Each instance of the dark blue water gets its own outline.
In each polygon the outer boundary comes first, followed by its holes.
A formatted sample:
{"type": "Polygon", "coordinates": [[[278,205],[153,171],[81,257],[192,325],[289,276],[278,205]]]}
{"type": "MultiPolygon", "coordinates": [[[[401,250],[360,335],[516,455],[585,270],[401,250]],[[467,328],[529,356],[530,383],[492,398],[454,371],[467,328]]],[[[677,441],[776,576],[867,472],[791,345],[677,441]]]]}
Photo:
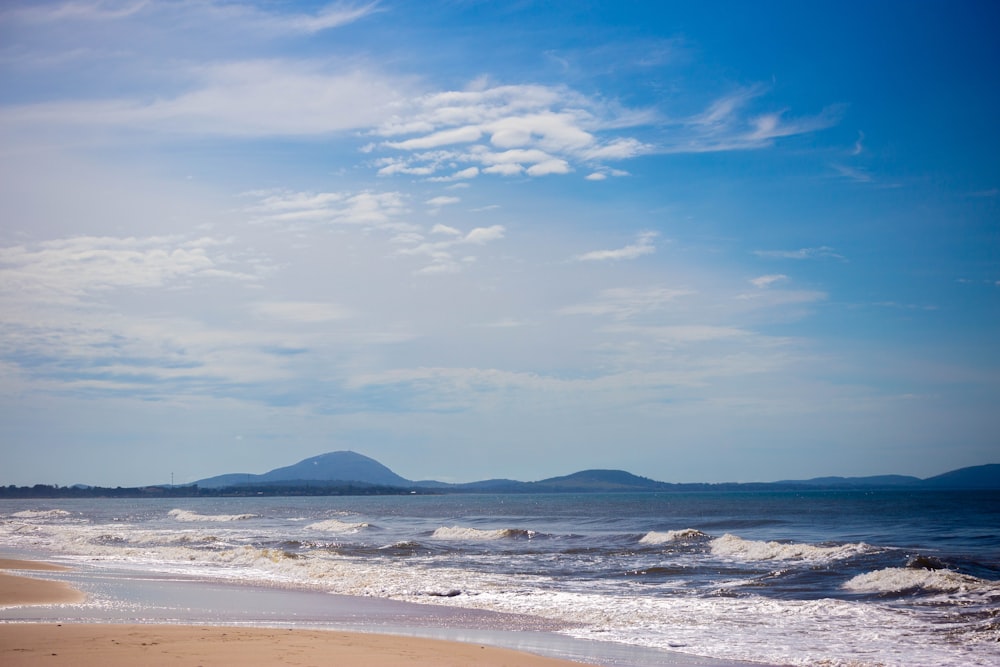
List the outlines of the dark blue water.
{"type": "Polygon", "coordinates": [[[708,656],[788,664],[1000,665],[1000,494],[991,492],[812,491],[794,492],[543,495],[476,495],[226,499],[7,501],[0,505],[0,549],[68,558],[92,566],[125,564],[154,571],[453,606],[537,615],[567,625],[565,633],[708,656]]]}

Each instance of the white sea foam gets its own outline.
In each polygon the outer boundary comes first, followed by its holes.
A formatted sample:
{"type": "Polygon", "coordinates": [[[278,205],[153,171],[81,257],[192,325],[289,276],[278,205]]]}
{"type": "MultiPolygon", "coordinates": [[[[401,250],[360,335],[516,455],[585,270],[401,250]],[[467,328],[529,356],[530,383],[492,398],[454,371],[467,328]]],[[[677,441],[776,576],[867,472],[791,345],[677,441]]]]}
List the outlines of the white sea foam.
{"type": "Polygon", "coordinates": [[[650,531],[638,541],[643,544],[650,544],[655,545],[673,542],[701,540],[709,536],[702,531],[692,528],[662,532],[654,531],[650,531]]]}
{"type": "Polygon", "coordinates": [[[803,543],[784,543],[773,541],[759,541],[747,540],[731,534],[726,534],[721,537],[714,539],[710,543],[712,553],[717,556],[750,561],[785,560],[825,561],[846,558],[871,551],[872,547],[864,543],[858,543],[830,546],[820,546],[803,543]]]}
{"type": "Polygon", "coordinates": [[[259,518],[258,515],[252,514],[220,515],[204,515],[191,511],[180,509],[173,509],[167,514],[177,521],[186,522],[224,522],[239,521],[259,518]]]}
{"type": "Polygon", "coordinates": [[[49,510],[27,510],[16,512],[10,516],[23,519],[57,519],[71,516],[71,512],[59,509],[53,509],[49,510]]]}
{"type": "Polygon", "coordinates": [[[331,519],[309,524],[307,528],[312,530],[336,533],[354,533],[372,527],[367,523],[351,523],[342,521],[335,519],[331,519]]]}
{"type": "Polygon", "coordinates": [[[465,541],[489,541],[520,537],[532,538],[535,532],[509,528],[501,529],[492,529],[488,530],[457,526],[441,527],[435,530],[431,537],[440,540],[465,541]]]}
{"type": "Polygon", "coordinates": [[[945,569],[930,570],[926,569],[898,568],[883,569],[858,575],[843,584],[845,590],[864,593],[893,593],[917,589],[927,591],[950,593],[983,593],[1000,595],[1000,581],[987,580],[945,569]]]}

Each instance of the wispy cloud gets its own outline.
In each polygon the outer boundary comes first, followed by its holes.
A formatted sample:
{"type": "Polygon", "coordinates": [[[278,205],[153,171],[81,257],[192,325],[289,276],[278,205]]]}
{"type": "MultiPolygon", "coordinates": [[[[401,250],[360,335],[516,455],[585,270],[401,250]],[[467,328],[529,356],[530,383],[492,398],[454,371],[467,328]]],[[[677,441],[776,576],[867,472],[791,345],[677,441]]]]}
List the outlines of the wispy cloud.
{"type": "Polygon", "coordinates": [[[415,226],[405,221],[404,216],[409,212],[404,194],[397,192],[298,192],[286,190],[248,192],[244,195],[259,200],[247,209],[255,222],[266,222],[292,226],[332,224],[360,225],[399,231],[415,231],[415,226]]]}
{"type": "Polygon", "coordinates": [[[837,252],[833,248],[826,246],[821,246],[817,247],[812,247],[802,248],[795,250],[757,250],[752,252],[759,257],[774,259],[785,259],[800,260],[828,258],[846,261],[845,257],[837,252]]]}
{"type": "Polygon", "coordinates": [[[873,177],[867,172],[861,169],[841,164],[834,163],[830,166],[846,179],[861,183],[870,183],[873,181],[873,177]]]}
{"type": "Polygon", "coordinates": [[[787,280],[787,276],[783,274],[770,274],[768,275],[764,275],[751,279],[750,282],[756,287],[762,289],[769,287],[775,283],[787,280]]]}
{"type": "Polygon", "coordinates": [[[661,310],[680,298],[694,294],[692,290],[663,287],[649,287],[645,288],[614,288],[601,290],[592,301],[562,308],[557,311],[560,315],[610,316],[615,319],[622,320],[642,314],[661,310]]]}
{"type": "Polygon", "coordinates": [[[221,278],[241,280],[255,280],[257,276],[240,268],[224,251],[225,241],[210,238],[186,239],[179,237],[102,237],[80,236],[37,243],[0,248],[0,292],[7,297],[45,302],[73,302],[86,295],[117,289],[186,286],[194,279],[221,278]]]}
{"type": "Polygon", "coordinates": [[[859,131],[857,139],[855,143],[850,155],[857,156],[864,152],[864,140],[865,136],[863,132],[859,131]]]}
{"type": "Polygon", "coordinates": [[[464,234],[457,229],[443,225],[435,225],[430,233],[449,237],[445,240],[428,242],[418,235],[399,240],[403,246],[395,252],[399,256],[415,256],[429,258],[430,263],[417,270],[417,274],[428,275],[457,273],[465,266],[476,261],[475,255],[456,256],[456,251],[488,244],[503,238],[506,230],[502,225],[474,228],[464,234]]]}
{"type": "Polygon", "coordinates": [[[278,33],[313,33],[344,26],[357,21],[378,10],[378,2],[358,3],[337,2],[322,6],[312,13],[269,11],[258,6],[214,0],[201,0],[197,2],[160,2],[152,0],[117,1],[97,0],[72,0],[72,1],[15,8],[3,13],[10,19],[36,24],[74,22],[100,23],[105,22],[122,22],[131,19],[146,19],[152,27],[160,23],[166,25],[181,21],[195,25],[200,23],[225,24],[232,30],[278,33]]]}
{"type": "Polygon", "coordinates": [[[658,236],[658,232],[643,232],[638,237],[635,243],[616,249],[592,251],[578,255],[575,259],[579,261],[610,261],[635,259],[641,256],[654,253],[656,249],[653,241],[658,236]]]}
{"type": "Polygon", "coordinates": [[[0,124],[26,132],[51,126],[129,128],[173,135],[213,135],[235,137],[286,136],[313,136],[368,128],[390,115],[391,107],[402,99],[409,84],[401,80],[357,68],[331,69],[328,65],[301,61],[273,60],[254,60],[211,64],[190,68],[177,74],[191,80],[187,90],[171,96],[158,95],[155,99],[124,98],[95,100],[72,100],[7,106],[0,110],[0,124]]]}
{"type": "Polygon", "coordinates": [[[693,153],[750,150],[765,148],[773,145],[775,139],[810,133],[834,126],[839,122],[843,109],[838,105],[828,106],[816,115],[792,117],[785,110],[756,112],[748,110],[752,102],[766,94],[767,88],[763,86],[752,86],[740,89],[716,99],[701,113],[664,124],[665,135],[656,152],[673,153],[693,153]]]}

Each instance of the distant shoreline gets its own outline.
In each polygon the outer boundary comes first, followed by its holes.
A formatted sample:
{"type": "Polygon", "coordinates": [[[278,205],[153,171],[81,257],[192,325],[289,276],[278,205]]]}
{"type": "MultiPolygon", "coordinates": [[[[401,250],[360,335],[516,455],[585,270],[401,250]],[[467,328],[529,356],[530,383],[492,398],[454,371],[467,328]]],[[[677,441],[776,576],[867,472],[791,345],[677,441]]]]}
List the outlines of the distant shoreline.
{"type": "Polygon", "coordinates": [[[670,483],[639,476],[623,470],[605,469],[583,470],[567,475],[528,482],[509,479],[492,479],[466,483],[448,483],[431,480],[413,481],[400,476],[378,461],[353,451],[336,451],[308,458],[293,465],[275,469],[263,474],[231,473],[203,479],[187,484],[158,484],[128,487],[101,487],[84,484],[65,486],[38,484],[31,486],[0,486],[0,498],[185,497],[432,495],[459,493],[494,494],[558,493],[782,491],[873,489],[894,490],[1000,490],[1000,464],[987,464],[962,468],[924,479],[906,475],[889,474],[860,477],[819,477],[802,480],[782,480],[770,482],[670,483]]]}
{"type": "Polygon", "coordinates": [[[266,485],[254,485],[218,488],[203,488],[195,486],[95,487],[67,487],[40,485],[29,487],[0,487],[0,500],[36,499],[45,500],[84,498],[128,498],[133,499],[186,498],[295,497],[326,496],[495,495],[635,493],[728,493],[785,492],[812,493],[838,491],[844,492],[861,491],[932,493],[937,492],[1000,492],[1000,487],[978,486],[891,485],[834,485],[779,483],[664,484],[663,488],[597,488],[583,487],[555,488],[540,486],[534,488],[498,489],[437,488],[419,487],[383,487],[316,483],[312,486],[266,485]]]}

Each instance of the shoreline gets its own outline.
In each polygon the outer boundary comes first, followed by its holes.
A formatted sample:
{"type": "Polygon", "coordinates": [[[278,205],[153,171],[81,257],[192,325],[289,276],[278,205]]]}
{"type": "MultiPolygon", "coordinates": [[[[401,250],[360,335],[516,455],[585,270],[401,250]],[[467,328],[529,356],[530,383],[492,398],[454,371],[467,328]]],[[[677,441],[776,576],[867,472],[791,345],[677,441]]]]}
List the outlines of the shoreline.
{"type": "Polygon", "coordinates": [[[82,603],[85,599],[85,594],[67,583],[14,574],[10,574],[9,570],[35,572],[46,571],[50,572],[67,571],[69,568],[42,562],[14,559],[0,558],[0,608],[10,606],[82,603]]]}
{"type": "MultiPolygon", "coordinates": [[[[330,662],[388,667],[398,665],[459,667],[470,664],[498,667],[515,664],[531,667],[567,667],[581,663],[480,644],[383,634],[310,629],[148,624],[3,622],[0,626],[0,663],[11,667],[33,665],[43,658],[49,665],[121,667],[137,664],[150,665],[173,665],[180,661],[195,661],[202,665],[223,665],[238,664],[250,667],[330,662]]],[[[86,600],[86,593],[66,583],[10,574],[6,571],[69,572],[69,568],[38,561],[0,558],[0,607],[77,604],[86,600]]]]}
{"type": "Polygon", "coordinates": [[[61,597],[45,600],[25,597],[15,604],[0,604],[0,665],[29,665],[43,658],[50,664],[113,667],[135,664],[175,664],[180,657],[205,665],[245,664],[249,667],[286,664],[297,654],[296,664],[369,664],[377,667],[402,664],[418,666],[459,665],[554,667],[589,665],[720,667],[749,664],[570,638],[559,634],[541,619],[388,600],[334,595],[319,592],[250,587],[232,583],[137,575],[131,572],[68,568],[37,561],[0,558],[0,595],[14,581],[20,594],[30,596],[43,589],[57,590],[61,597]],[[44,573],[59,580],[4,574],[4,570],[44,573]],[[246,656],[232,651],[251,644],[260,647],[246,656]]]}

